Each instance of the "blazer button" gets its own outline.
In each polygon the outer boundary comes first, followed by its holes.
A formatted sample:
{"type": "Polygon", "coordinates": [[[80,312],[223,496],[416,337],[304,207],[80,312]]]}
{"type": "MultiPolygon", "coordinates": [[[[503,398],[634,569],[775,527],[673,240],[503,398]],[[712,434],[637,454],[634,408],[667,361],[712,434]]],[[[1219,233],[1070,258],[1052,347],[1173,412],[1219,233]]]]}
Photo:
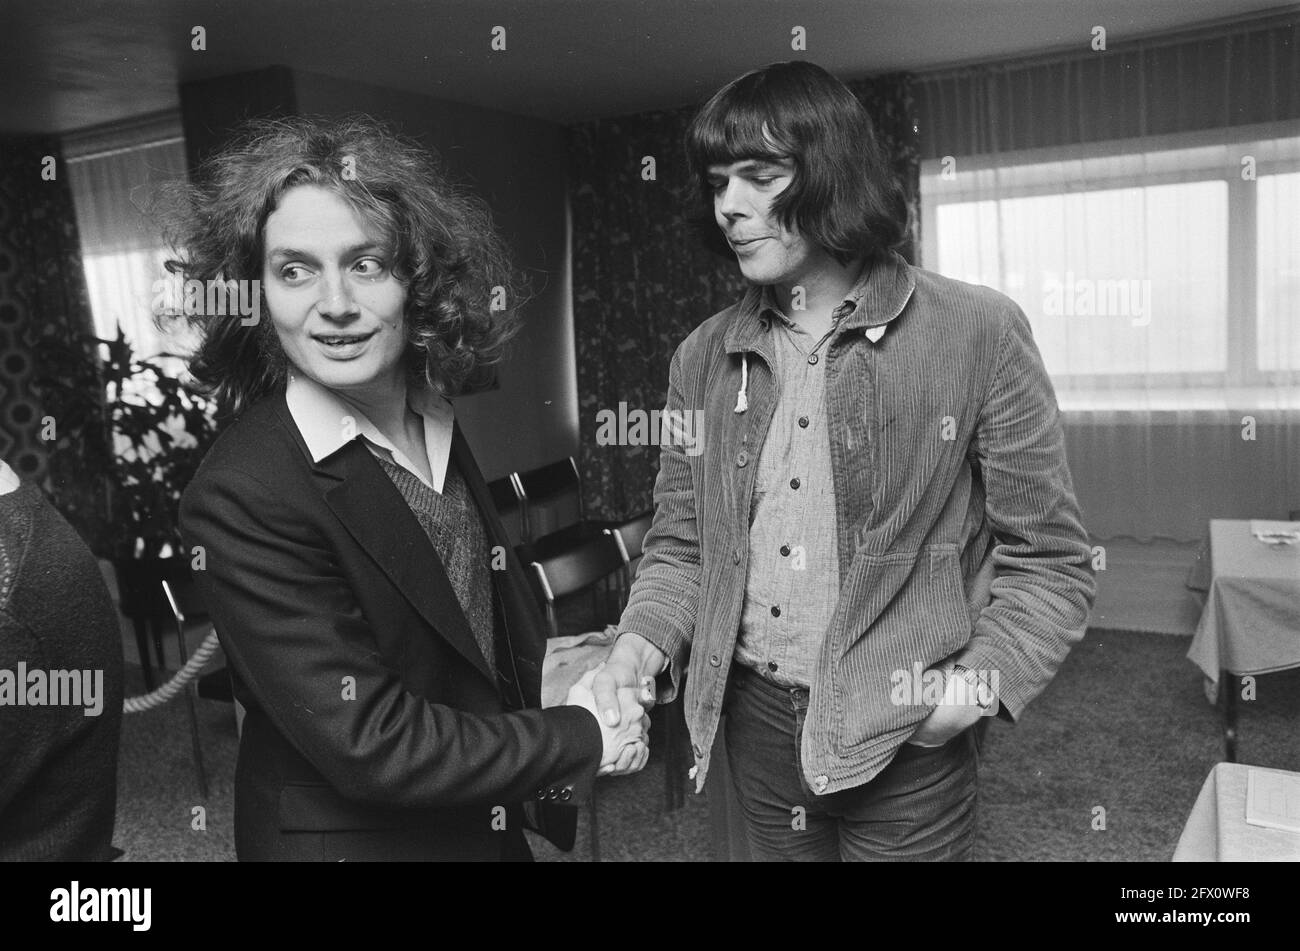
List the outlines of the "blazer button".
{"type": "Polygon", "coordinates": [[[747,465],[748,459],[748,454],[746,450],[741,450],[736,457],[736,463],[739,468],[743,468],[747,465]]]}
{"type": "Polygon", "coordinates": [[[828,776],[823,775],[816,777],[814,785],[819,793],[824,792],[829,783],[828,776]]]}
{"type": "Polygon", "coordinates": [[[544,800],[546,797],[546,791],[544,788],[536,790],[536,798],[539,800],[544,800]]]}
{"type": "Polygon", "coordinates": [[[698,744],[692,745],[692,750],[696,759],[702,759],[704,754],[702,749],[698,744]]]}
{"type": "Polygon", "coordinates": [[[710,656],[710,664],[715,667],[720,667],[721,662],[719,654],[714,654],[710,656]]]}
{"type": "Polygon", "coordinates": [[[566,787],[560,791],[559,798],[562,801],[566,802],[572,799],[573,792],[571,787],[566,787]]]}
{"type": "Polygon", "coordinates": [[[555,787],[551,787],[547,792],[547,798],[551,800],[556,800],[559,796],[559,791],[555,787]]]}
{"type": "Polygon", "coordinates": [[[733,563],[739,566],[741,559],[741,553],[739,548],[733,549],[733,563]]]}

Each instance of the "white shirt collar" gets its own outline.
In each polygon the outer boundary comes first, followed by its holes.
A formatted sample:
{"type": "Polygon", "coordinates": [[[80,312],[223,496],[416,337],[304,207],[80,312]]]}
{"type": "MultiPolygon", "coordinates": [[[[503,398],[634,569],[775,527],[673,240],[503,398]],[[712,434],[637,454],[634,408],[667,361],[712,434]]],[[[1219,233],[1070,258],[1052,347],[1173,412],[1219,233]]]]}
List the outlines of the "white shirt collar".
{"type": "MultiPolygon", "coordinates": [[[[408,458],[387,439],[360,410],[340,396],[302,373],[290,371],[286,390],[286,401],[291,415],[316,463],[336,452],[354,438],[363,437],[373,451],[377,450],[428,484],[408,458]]],[[[439,493],[443,491],[450,454],[454,422],[454,412],[451,403],[429,388],[408,390],[408,405],[422,417],[429,468],[433,476],[432,488],[439,493]]]]}

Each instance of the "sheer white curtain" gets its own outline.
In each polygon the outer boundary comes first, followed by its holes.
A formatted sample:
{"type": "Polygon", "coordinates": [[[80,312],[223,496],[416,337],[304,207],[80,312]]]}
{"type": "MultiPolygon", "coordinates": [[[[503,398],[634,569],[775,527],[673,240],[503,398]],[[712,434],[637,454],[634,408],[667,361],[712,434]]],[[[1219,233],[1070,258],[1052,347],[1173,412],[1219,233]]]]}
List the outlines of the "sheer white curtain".
{"type": "Polygon", "coordinates": [[[920,80],[928,123],[922,134],[922,264],[945,275],[997,288],[1015,299],[1027,315],[1058,393],[1072,469],[1088,527],[1096,537],[1199,539],[1209,518],[1283,518],[1300,506],[1300,104],[1289,87],[1298,74],[1295,23],[1255,23],[1203,36],[1154,42],[1106,61],[1103,55],[953,71],[920,80]],[[1263,57],[1244,69],[1245,53],[1263,57]]]}
{"type": "Polygon", "coordinates": [[[187,176],[185,150],[178,116],[166,115],[108,130],[68,138],[65,145],[90,299],[98,336],[115,338],[119,324],[139,357],[152,357],[165,352],[184,352],[189,340],[183,335],[161,333],[153,322],[152,307],[157,282],[166,276],[162,263],[167,256],[160,230],[148,211],[161,183],[182,180],[187,176]]]}
{"type": "MultiPolygon", "coordinates": [[[[165,325],[165,331],[154,323],[154,299],[174,291],[163,265],[170,253],[150,208],[163,184],[187,178],[186,156],[179,115],[165,114],[66,137],[64,145],[96,335],[103,339],[116,339],[119,326],[138,360],[148,360],[167,376],[182,377],[186,371],[186,358],[196,342],[196,334],[183,324],[165,325]]],[[[110,392],[110,398],[138,404],[157,403],[163,398],[151,373],[143,372],[124,382],[122,395],[110,392]]],[[[147,437],[144,450],[137,450],[125,433],[117,432],[114,439],[114,452],[123,459],[152,455],[159,445],[155,437],[147,437]]],[[[188,447],[196,443],[183,418],[174,414],[163,425],[177,447],[188,447]]]]}

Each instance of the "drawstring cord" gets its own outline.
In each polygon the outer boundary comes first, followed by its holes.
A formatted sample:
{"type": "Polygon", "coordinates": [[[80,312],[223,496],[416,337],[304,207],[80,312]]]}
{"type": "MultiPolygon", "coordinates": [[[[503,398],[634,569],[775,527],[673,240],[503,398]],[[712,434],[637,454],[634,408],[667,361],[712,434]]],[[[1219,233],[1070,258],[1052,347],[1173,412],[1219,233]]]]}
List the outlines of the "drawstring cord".
{"type": "MultiPolygon", "coordinates": [[[[747,388],[748,380],[748,353],[742,353],[742,381],[738,390],[736,403],[733,413],[738,414],[744,414],[748,408],[747,388]]],[[[878,342],[883,336],[885,332],[885,325],[864,329],[865,336],[873,342],[878,342]]],[[[821,346],[834,332],[839,321],[837,316],[831,330],[827,332],[814,348],[812,352],[815,353],[821,346]]]]}
{"type": "Polygon", "coordinates": [[[739,414],[746,412],[748,407],[747,392],[748,358],[748,353],[742,353],[742,381],[737,396],[737,401],[734,409],[734,413],[739,414]]]}

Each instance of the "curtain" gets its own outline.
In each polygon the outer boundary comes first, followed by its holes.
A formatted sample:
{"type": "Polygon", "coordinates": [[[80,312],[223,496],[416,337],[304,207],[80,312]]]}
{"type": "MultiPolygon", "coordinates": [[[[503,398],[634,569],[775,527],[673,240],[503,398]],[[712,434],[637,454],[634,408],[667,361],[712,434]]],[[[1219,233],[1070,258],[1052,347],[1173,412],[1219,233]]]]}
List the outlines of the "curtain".
{"type": "Polygon", "coordinates": [[[69,175],[83,251],[86,281],[99,337],[115,338],[119,325],[139,357],[151,357],[164,352],[183,352],[189,339],[162,332],[153,323],[151,303],[155,295],[155,283],[164,277],[163,262],[167,256],[163,238],[149,211],[160,184],[184,180],[187,173],[185,150],[178,116],[166,115],[140,123],[69,139],[69,175]]]}
{"type": "Polygon", "coordinates": [[[1076,56],[962,68],[917,78],[922,156],[923,264],[932,270],[1004,291],[1025,310],[1058,392],[1075,486],[1093,536],[1199,540],[1210,518],[1285,518],[1300,505],[1300,18],[1294,13],[1146,40],[1076,56]]]}
{"type": "MultiPolygon", "coordinates": [[[[659,410],[664,406],[669,363],[678,344],[702,321],[738,300],[745,286],[734,261],[710,254],[690,234],[687,222],[689,185],[684,156],[685,131],[695,111],[693,107],[576,124],[568,128],[574,321],[580,420],[579,465],[586,513],[593,518],[623,519],[650,508],[659,454],[658,446],[604,446],[597,444],[598,414],[659,410]],[[656,178],[650,182],[641,178],[646,156],[655,158],[656,178]]],[[[911,254],[916,241],[919,169],[910,77],[898,74],[848,83],[873,115],[913,208],[911,254]]]]}
{"type": "Polygon", "coordinates": [[[59,436],[59,425],[69,422],[42,398],[40,379],[51,369],[42,362],[42,341],[70,339],[75,333],[92,330],[67,169],[57,138],[25,137],[0,140],[0,304],[0,456],[23,478],[54,488],[56,496],[69,488],[67,478],[88,454],[93,458],[94,446],[68,446],[59,436]],[[54,424],[53,441],[45,421],[48,415],[54,424]]]}

